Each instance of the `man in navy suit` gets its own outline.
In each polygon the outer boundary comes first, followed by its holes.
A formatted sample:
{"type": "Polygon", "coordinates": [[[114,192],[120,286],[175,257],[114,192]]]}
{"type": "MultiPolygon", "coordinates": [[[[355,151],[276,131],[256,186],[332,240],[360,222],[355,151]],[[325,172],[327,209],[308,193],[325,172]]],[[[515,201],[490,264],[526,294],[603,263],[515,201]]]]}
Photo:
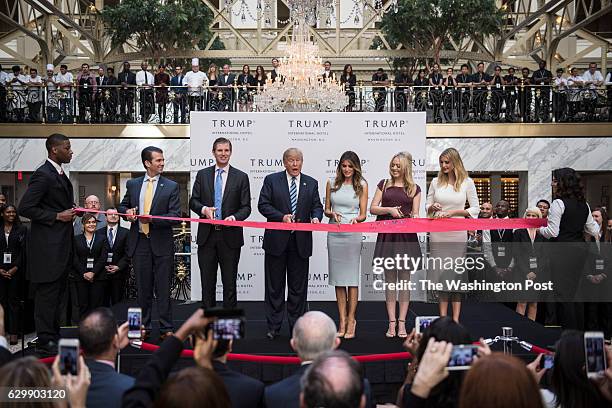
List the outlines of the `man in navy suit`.
{"type": "MultiPolygon", "coordinates": [[[[300,359],[301,365],[295,373],[279,382],[268,386],[265,390],[265,406],[270,407],[296,408],[300,407],[301,379],[313,361],[323,354],[337,348],[341,341],[336,335],[336,327],[334,321],[324,313],[319,311],[309,311],[298,319],[293,329],[293,335],[289,343],[300,359]]],[[[366,398],[366,406],[369,407],[371,394],[369,381],[364,380],[364,387],[366,398]]]]}
{"type": "Polygon", "coordinates": [[[138,303],[142,310],[145,329],[150,333],[151,329],[151,309],[154,287],[156,292],[159,315],[160,332],[164,338],[173,333],[173,326],[170,296],[170,285],[173,268],[174,246],[172,226],[179,222],[155,219],[146,216],[151,215],[171,217],[180,217],[179,187],[177,183],[162,176],[165,162],[162,149],[150,146],[142,150],[141,158],[146,171],[145,176],[129,180],[126,185],[127,191],[118,209],[120,213],[128,214],[127,220],[132,222],[128,243],[128,254],[131,258],[135,273],[138,293],[138,303]]]}
{"type": "MultiPolygon", "coordinates": [[[[271,340],[278,336],[282,324],[285,305],[285,281],[288,287],[287,311],[290,333],[298,318],[305,313],[307,303],[309,258],[312,254],[312,232],[298,231],[266,230],[264,234],[263,248],[265,252],[265,310],[268,327],[267,337],[271,340]]],[[[286,170],[266,176],[259,197],[258,209],[268,222],[303,223],[319,223],[324,213],[318,190],[318,183],[314,178],[301,173],[303,162],[303,154],[298,148],[290,148],[283,153],[283,162],[286,170]]]]}
{"type": "Polygon", "coordinates": [[[170,84],[171,88],[174,92],[173,106],[174,112],[173,114],[174,118],[174,124],[178,124],[179,111],[181,118],[181,124],[185,124],[186,122],[187,88],[183,86],[184,77],[181,66],[177,66],[175,69],[175,76],[171,78],[170,84]]]}
{"type": "Polygon", "coordinates": [[[227,365],[227,356],[232,350],[232,340],[218,340],[217,345],[212,356],[212,363],[213,369],[219,376],[225,385],[230,396],[232,408],[256,408],[263,407],[264,387],[263,382],[248,376],[232,370],[227,365]]]}
{"type": "Polygon", "coordinates": [[[103,239],[106,238],[107,248],[107,256],[105,268],[108,282],[104,305],[110,299],[110,305],[114,305],[122,300],[124,294],[128,276],[130,260],[127,254],[127,247],[129,230],[119,225],[119,217],[115,208],[108,208],[106,215],[107,224],[105,228],[99,229],[95,232],[103,239]]]}
{"type": "Polygon", "coordinates": [[[115,366],[117,355],[121,349],[125,348],[129,343],[127,335],[128,331],[128,322],[119,327],[111,310],[107,308],[97,308],[87,314],[80,323],[78,332],[80,348],[84,354],[85,362],[91,372],[91,382],[87,394],[86,407],[91,408],[121,408],[121,399],[124,392],[133,386],[134,378],[117,372],[115,366]]]}
{"type": "Polygon", "coordinates": [[[72,265],[73,243],[73,234],[72,223],[75,216],[73,190],[73,186],[62,168],[62,164],[70,163],[73,154],[69,138],[61,134],[51,134],[45,142],[49,158],[31,176],[28,187],[20,202],[19,209],[21,215],[32,220],[27,248],[29,256],[27,272],[30,282],[34,284],[35,316],[35,324],[38,338],[37,351],[42,354],[56,354],[59,337],[61,304],[58,300],[64,297],[68,272],[72,265]]]}
{"type": "MultiPolygon", "coordinates": [[[[251,199],[249,181],[247,174],[229,164],[232,151],[231,141],[225,138],[218,138],[214,141],[212,151],[216,161],[215,165],[203,169],[198,172],[194,184],[190,201],[190,209],[202,218],[235,221],[243,221],[251,214],[251,199]]],[[[220,266],[223,285],[223,307],[232,309],[237,307],[236,281],[241,249],[244,244],[243,231],[242,227],[226,227],[201,223],[198,227],[197,239],[198,249],[198,260],[200,271],[202,287],[202,300],[205,308],[214,307],[216,303],[216,293],[217,271],[220,266]]]]}

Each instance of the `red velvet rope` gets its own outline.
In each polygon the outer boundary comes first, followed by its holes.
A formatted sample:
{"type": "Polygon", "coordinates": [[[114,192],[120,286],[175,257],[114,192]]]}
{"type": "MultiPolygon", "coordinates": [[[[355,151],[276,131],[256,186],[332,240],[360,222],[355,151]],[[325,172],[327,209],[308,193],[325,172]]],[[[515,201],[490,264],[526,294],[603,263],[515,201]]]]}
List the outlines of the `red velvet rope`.
{"type": "MultiPolygon", "coordinates": [[[[230,353],[227,360],[271,364],[296,365],[300,363],[300,358],[293,356],[275,356],[265,355],[243,354],[230,353]]],[[[357,362],[364,363],[410,359],[413,356],[408,352],[398,352],[394,353],[375,354],[352,356],[357,362]]],[[[140,349],[153,352],[159,349],[158,345],[142,342],[140,349]]],[[[535,354],[553,354],[548,350],[532,344],[531,352],[535,354]]],[[[181,357],[193,358],[193,350],[186,349],[181,352],[181,357]]],[[[56,357],[47,357],[38,360],[45,364],[51,365],[56,357]]],[[[473,344],[479,344],[478,341],[473,344]]]]}

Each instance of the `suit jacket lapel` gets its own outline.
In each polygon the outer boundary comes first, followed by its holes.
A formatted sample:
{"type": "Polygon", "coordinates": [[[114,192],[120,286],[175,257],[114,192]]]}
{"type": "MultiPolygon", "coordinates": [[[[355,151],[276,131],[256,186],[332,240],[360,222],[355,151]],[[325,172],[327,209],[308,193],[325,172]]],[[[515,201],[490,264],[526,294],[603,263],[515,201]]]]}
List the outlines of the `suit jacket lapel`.
{"type": "Polygon", "coordinates": [[[210,196],[212,199],[212,206],[214,206],[214,198],[215,200],[214,192],[214,188],[216,172],[215,171],[215,166],[211,166],[210,169],[209,174],[206,174],[207,179],[208,183],[209,193],[210,191],[210,196]]]}
{"type": "Polygon", "coordinates": [[[155,206],[157,201],[164,187],[165,178],[164,178],[160,176],[158,180],[157,185],[154,196],[152,202],[150,211],[151,215],[155,206]]]}
{"type": "Polygon", "coordinates": [[[298,195],[296,209],[296,214],[298,213],[300,208],[301,208],[302,198],[305,193],[304,191],[307,187],[307,184],[305,180],[304,182],[304,178],[301,174],[300,181],[299,191],[298,195]]]}
{"type": "Polygon", "coordinates": [[[287,176],[287,172],[285,170],[281,175],[281,187],[286,198],[286,203],[288,211],[291,212],[291,201],[288,182],[287,176]]]}
{"type": "Polygon", "coordinates": [[[234,175],[232,168],[228,164],[227,171],[227,176],[225,186],[222,197],[222,203],[225,202],[226,197],[228,191],[231,184],[234,180],[234,175]]]}

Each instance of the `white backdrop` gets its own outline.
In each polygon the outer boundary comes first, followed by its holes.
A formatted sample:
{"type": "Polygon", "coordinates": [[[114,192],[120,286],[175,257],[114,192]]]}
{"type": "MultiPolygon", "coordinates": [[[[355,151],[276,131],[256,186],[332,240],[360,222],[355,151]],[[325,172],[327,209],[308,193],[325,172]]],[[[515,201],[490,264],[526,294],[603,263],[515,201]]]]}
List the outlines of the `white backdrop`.
{"type": "MultiPolygon", "coordinates": [[[[252,199],[252,211],[248,221],[266,221],[257,210],[259,192],[266,175],[283,170],[282,157],[284,150],[290,147],[299,147],[304,155],[303,173],[311,176],[319,181],[319,192],[324,206],[326,180],[334,177],[338,159],[345,150],[353,150],[361,158],[363,174],[369,185],[369,204],[381,179],[390,177],[388,170],[391,157],[399,151],[409,151],[413,157],[414,179],[423,192],[421,203],[424,208],[426,183],[425,152],[425,113],[262,113],[193,112],[191,116],[190,134],[191,140],[191,156],[190,165],[192,186],[197,171],[215,163],[212,153],[212,143],[217,137],[224,137],[231,140],[234,150],[229,164],[249,174],[252,199]]],[[[237,282],[238,300],[264,300],[264,252],[261,247],[263,239],[263,230],[249,228],[244,230],[245,245],[242,249],[237,282]]],[[[314,232],[313,255],[310,261],[309,300],[331,300],[335,298],[334,289],[328,285],[326,241],[326,234],[314,232]]],[[[197,255],[196,233],[198,224],[192,223],[191,300],[201,300],[201,286],[197,255]]],[[[217,300],[222,299],[221,279],[218,275],[217,300]]],[[[364,236],[365,241],[375,241],[376,236],[364,236]]],[[[367,221],[375,220],[370,216],[367,221]]],[[[329,222],[324,216],[323,222],[329,222]]]]}

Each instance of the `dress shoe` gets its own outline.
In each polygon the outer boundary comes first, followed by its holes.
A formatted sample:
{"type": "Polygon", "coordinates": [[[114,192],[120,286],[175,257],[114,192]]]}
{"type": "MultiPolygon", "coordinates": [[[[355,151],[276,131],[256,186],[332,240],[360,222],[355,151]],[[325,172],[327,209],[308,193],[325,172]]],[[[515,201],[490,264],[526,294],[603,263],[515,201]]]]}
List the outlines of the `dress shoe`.
{"type": "Polygon", "coordinates": [[[162,342],[168,337],[173,335],[175,333],[172,331],[168,331],[160,335],[160,341],[162,341],[162,342]]]}
{"type": "Polygon", "coordinates": [[[57,343],[51,341],[45,344],[37,344],[35,348],[35,352],[41,357],[43,357],[54,356],[58,354],[58,348],[57,343]]]}
{"type": "Polygon", "coordinates": [[[349,320],[347,326],[346,332],[343,338],[347,340],[355,338],[356,324],[357,324],[356,320],[349,320]]]}
{"type": "Polygon", "coordinates": [[[279,336],[279,332],[277,331],[271,330],[267,332],[266,337],[270,340],[275,340],[273,339],[279,336]]]}

